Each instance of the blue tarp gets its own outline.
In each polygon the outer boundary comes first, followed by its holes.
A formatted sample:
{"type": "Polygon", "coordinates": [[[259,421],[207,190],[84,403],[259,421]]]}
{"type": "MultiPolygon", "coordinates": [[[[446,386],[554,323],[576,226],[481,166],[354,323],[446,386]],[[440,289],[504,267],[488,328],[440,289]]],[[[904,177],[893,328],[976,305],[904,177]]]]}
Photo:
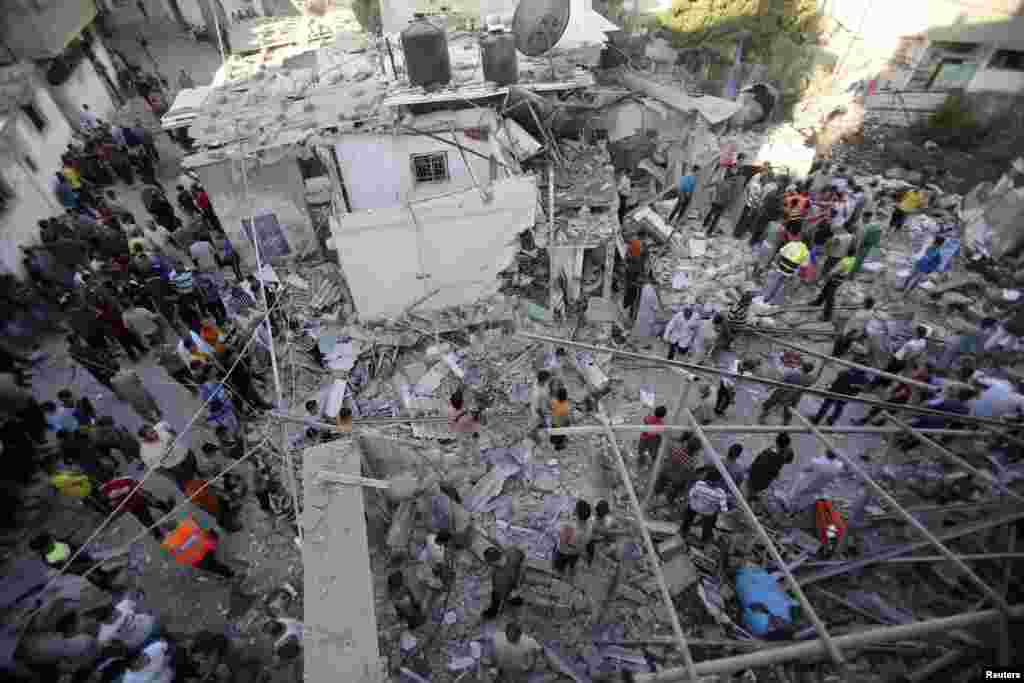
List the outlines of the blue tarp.
{"type": "Polygon", "coordinates": [[[777,617],[787,626],[792,625],[792,608],[797,604],[784,592],[780,589],[776,580],[764,569],[757,567],[743,567],[736,572],[736,590],[737,598],[742,607],[742,620],[744,625],[753,635],[761,637],[771,637],[778,629],[770,623],[770,617],[761,610],[751,608],[757,604],[763,605],[772,616],[777,617]]]}

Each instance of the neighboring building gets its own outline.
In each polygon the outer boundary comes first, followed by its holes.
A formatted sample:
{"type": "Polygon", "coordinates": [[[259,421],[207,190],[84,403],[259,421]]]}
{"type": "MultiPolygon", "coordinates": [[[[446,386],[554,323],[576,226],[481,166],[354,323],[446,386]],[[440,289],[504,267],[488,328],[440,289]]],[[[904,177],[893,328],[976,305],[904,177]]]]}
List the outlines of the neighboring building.
{"type": "Polygon", "coordinates": [[[97,18],[97,8],[92,0],[0,0],[0,33],[4,46],[15,60],[34,62],[57,103],[71,122],[76,125],[82,104],[87,104],[101,118],[110,116],[119,102],[114,65],[109,53],[96,33],[87,29],[97,18]]]}
{"type": "Polygon", "coordinates": [[[1013,98],[1024,93],[1024,17],[1014,17],[985,23],[960,25],[931,29],[924,34],[904,38],[890,65],[878,77],[866,100],[868,117],[896,124],[908,125],[935,111],[952,92],[970,95],[974,106],[982,116],[993,114],[1012,104],[1013,98]]]}
{"type": "Polygon", "coordinates": [[[71,138],[72,130],[60,109],[40,81],[33,66],[26,63],[0,69],[0,235],[0,271],[22,275],[20,247],[38,241],[38,220],[63,212],[52,190],[54,174],[60,167],[60,158],[71,138]]]}

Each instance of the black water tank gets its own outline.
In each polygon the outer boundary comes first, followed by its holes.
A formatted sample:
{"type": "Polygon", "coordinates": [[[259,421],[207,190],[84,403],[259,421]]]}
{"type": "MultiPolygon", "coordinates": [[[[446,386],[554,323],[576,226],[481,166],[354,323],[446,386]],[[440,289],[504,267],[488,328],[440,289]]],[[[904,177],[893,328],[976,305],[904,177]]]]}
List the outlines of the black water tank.
{"type": "Polygon", "coordinates": [[[414,85],[426,87],[437,84],[448,84],[451,80],[451,69],[447,41],[444,30],[426,20],[422,14],[417,14],[415,19],[401,34],[401,40],[410,82],[414,85]]]}
{"type": "Polygon", "coordinates": [[[499,28],[492,31],[480,40],[482,56],[483,73],[486,81],[493,82],[501,86],[517,83],[518,79],[518,65],[515,36],[499,28]]]}

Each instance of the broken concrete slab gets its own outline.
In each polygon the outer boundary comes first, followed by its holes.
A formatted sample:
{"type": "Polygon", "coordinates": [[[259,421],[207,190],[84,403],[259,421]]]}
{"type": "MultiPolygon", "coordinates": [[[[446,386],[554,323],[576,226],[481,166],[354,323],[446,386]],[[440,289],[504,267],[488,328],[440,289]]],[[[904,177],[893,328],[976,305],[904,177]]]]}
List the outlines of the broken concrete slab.
{"type": "Polygon", "coordinates": [[[697,570],[690,558],[685,555],[678,555],[670,561],[666,563],[662,566],[662,571],[670,594],[675,595],[681,592],[697,581],[699,577],[697,570]]]}

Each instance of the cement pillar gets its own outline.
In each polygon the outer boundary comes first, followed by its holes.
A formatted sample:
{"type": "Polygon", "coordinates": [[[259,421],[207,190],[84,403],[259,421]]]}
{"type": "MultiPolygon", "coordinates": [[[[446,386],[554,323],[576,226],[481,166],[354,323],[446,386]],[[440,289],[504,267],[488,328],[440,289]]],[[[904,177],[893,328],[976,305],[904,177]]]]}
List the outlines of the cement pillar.
{"type": "Polygon", "coordinates": [[[305,633],[304,644],[306,680],[317,681],[337,680],[382,683],[386,681],[386,664],[379,652],[373,576],[371,572],[364,508],[364,496],[362,486],[335,485],[318,481],[317,474],[323,471],[357,476],[361,474],[359,453],[349,438],[307,449],[303,456],[304,506],[301,522],[304,530],[303,554],[305,599],[304,610],[305,633]]]}

